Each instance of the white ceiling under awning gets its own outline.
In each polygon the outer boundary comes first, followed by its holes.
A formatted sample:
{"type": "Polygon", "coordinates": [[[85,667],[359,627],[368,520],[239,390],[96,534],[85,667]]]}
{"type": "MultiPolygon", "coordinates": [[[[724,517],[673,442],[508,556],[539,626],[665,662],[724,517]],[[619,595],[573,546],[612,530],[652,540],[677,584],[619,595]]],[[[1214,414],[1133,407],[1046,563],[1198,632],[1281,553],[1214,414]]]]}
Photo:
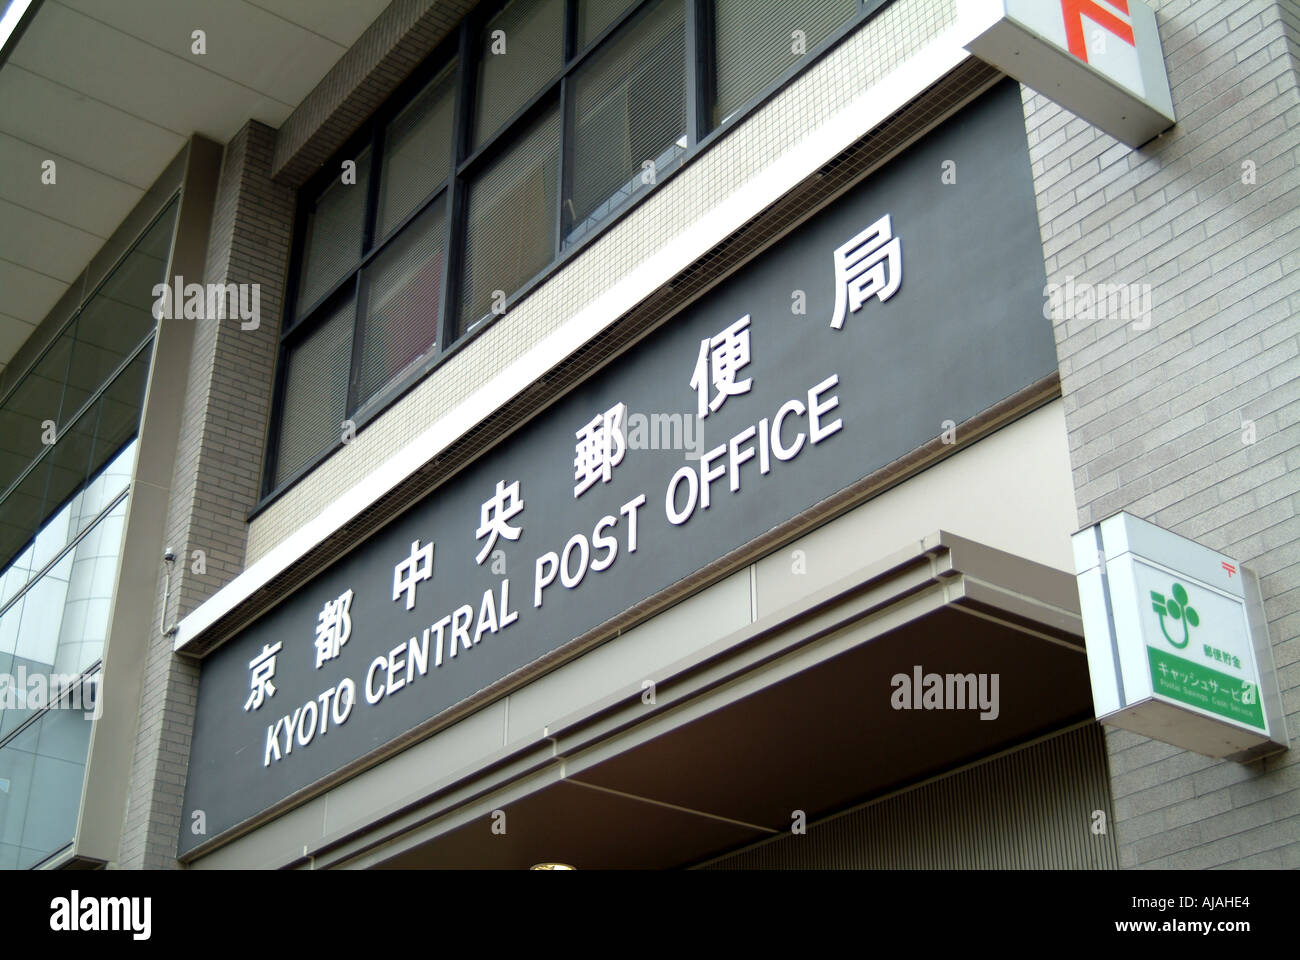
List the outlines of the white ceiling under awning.
{"type": "Polygon", "coordinates": [[[278,128],[377,16],[390,0],[44,0],[0,70],[0,371],[194,133],[225,143],[251,118],[278,128]],[[42,184],[42,163],[56,161],[56,184],[42,184]],[[204,30],[206,53],[192,53],[194,30],[204,30]]]}

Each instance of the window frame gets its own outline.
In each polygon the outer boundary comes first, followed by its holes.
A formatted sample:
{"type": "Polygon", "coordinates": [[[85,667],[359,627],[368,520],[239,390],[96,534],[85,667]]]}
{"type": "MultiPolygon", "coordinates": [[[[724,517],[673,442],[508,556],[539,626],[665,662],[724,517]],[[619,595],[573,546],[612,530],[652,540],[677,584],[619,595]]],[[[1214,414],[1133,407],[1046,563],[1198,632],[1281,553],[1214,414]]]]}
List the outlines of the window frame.
{"type": "Polygon", "coordinates": [[[684,4],[686,116],[686,148],[678,164],[632,195],[566,247],[563,202],[573,173],[573,132],[569,106],[573,77],[582,66],[655,0],[634,0],[581,50],[577,45],[579,0],[563,0],[562,66],[476,149],[472,144],[481,42],[485,28],[510,0],[486,0],[470,12],[299,190],[293,227],[283,317],[278,338],[272,398],[266,426],[260,498],[248,515],[250,522],[344,445],[341,434],[284,478],[275,477],[287,351],[321,319],[332,299],[350,283],[354,300],[352,346],[344,417],[360,432],[436,369],[465,348],[538,287],[694,162],[732,129],[891,4],[894,0],[858,0],[856,13],[717,125],[711,126],[714,93],[712,0],[666,0],[684,4]],[[559,109],[560,136],[552,260],[506,296],[502,313],[474,321],[456,338],[469,187],[480,173],[516,143],[521,132],[552,109],[559,109]],[[442,281],[434,347],[429,357],[357,404],[355,395],[365,311],[363,281],[366,267],[432,203],[445,196],[442,281]],[[383,138],[390,124],[454,59],[456,76],[448,175],[383,237],[375,236],[383,163],[383,138]],[[370,172],[362,232],[362,251],[350,271],[298,317],[298,298],[308,213],[325,188],[338,176],[343,161],[356,158],[369,148],[370,172]]]}

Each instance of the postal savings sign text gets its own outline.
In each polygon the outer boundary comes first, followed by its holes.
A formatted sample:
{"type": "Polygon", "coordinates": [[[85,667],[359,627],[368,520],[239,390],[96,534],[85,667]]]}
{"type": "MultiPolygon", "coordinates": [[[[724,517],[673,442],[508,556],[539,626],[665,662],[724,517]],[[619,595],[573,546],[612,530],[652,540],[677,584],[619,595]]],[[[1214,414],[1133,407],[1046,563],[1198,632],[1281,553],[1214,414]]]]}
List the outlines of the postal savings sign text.
{"type": "MultiPolygon", "coordinates": [[[[203,661],[186,808],[202,810],[210,832],[225,829],[381,746],[892,461],[1056,369],[1050,325],[1042,321],[1042,262],[1018,92],[1006,83],[826,209],[460,473],[203,661]],[[957,162],[957,185],[941,181],[949,159],[957,162]]],[[[204,839],[182,830],[182,851],[204,839]]]]}

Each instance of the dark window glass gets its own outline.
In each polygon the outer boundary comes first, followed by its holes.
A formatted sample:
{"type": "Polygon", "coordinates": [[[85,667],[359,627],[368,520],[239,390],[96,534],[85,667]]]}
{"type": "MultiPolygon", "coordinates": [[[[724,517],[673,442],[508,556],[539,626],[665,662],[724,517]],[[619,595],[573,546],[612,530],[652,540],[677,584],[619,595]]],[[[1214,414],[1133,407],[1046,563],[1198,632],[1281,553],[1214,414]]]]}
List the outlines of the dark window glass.
{"type": "Polygon", "coordinates": [[[7,567],[10,560],[34,536],[42,521],[45,490],[50,470],[50,459],[46,457],[40,460],[35,466],[0,503],[0,569],[7,567]]]}
{"type": "Polygon", "coordinates": [[[584,49],[615,21],[618,17],[632,5],[633,0],[579,0],[577,33],[579,49],[584,49]]]}
{"type": "Polygon", "coordinates": [[[51,462],[47,501],[43,512],[48,514],[85,484],[91,471],[90,466],[98,409],[104,402],[102,398],[62,432],[47,457],[51,462]]]}
{"type": "Polygon", "coordinates": [[[492,313],[496,290],[508,297],[541,270],[555,255],[556,189],[560,127],[557,110],[552,112],[527,130],[513,147],[496,159],[470,187],[460,301],[458,336],[492,313]]]}
{"type": "Polygon", "coordinates": [[[126,368],[107,387],[96,402],[90,406],[72,423],[59,430],[55,444],[46,449],[33,470],[0,505],[0,570],[4,569],[51,513],[84,486],[88,478],[97,474],[137,432],[151,355],[150,346],[146,346],[126,368]]]}
{"type": "Polygon", "coordinates": [[[283,395],[275,470],[276,483],[282,482],[339,438],[344,417],[351,348],[354,303],[351,296],[344,296],[338,303],[329,305],[313,323],[313,328],[295,339],[284,355],[283,395]]]}
{"type": "Polygon", "coordinates": [[[137,431],[143,390],[150,360],[149,338],[154,328],[153,289],[164,278],[178,202],[173,199],[23,378],[0,406],[0,551],[0,571],[10,563],[13,554],[54,509],[78,491],[111,454],[137,431]],[[96,429],[114,431],[115,449],[104,452],[96,429]],[[35,460],[35,468],[8,498],[2,496],[35,460]],[[50,433],[46,421],[55,423],[54,444],[43,443],[50,433]],[[136,359],[123,370],[122,364],[139,349],[136,359]],[[109,377],[121,368],[123,373],[109,383],[109,377]]]}
{"type": "Polygon", "coordinates": [[[454,61],[440,73],[391,123],[385,133],[376,236],[384,237],[436,188],[445,180],[450,166],[456,73],[454,61]]]}
{"type": "Polygon", "coordinates": [[[361,330],[360,362],[355,385],[356,402],[359,407],[413,365],[431,357],[436,344],[443,273],[444,204],[441,197],[419,214],[366,268],[363,278],[366,308],[361,330]]]}
{"type": "Polygon", "coordinates": [[[684,10],[682,0],[662,0],[647,9],[608,40],[574,75],[570,103],[574,133],[572,174],[565,201],[566,241],[575,240],[628,199],[680,164],[686,148],[686,108],[684,10]]]}
{"type": "MultiPolygon", "coordinates": [[[[83,308],[77,322],[60,425],[60,430],[154,330],[156,322],[153,313],[155,285],[169,281],[165,276],[178,201],[174,199],[83,308]]],[[[181,305],[172,305],[178,313],[181,305]]],[[[144,363],[147,368],[147,349],[144,363]]]]}
{"type": "Polygon", "coordinates": [[[153,287],[163,281],[169,253],[178,201],[173,200],[104,283],[99,292],[106,297],[133,308],[143,306],[152,321],[151,310],[154,300],[153,287]]]}
{"type": "Polygon", "coordinates": [[[795,53],[795,30],[802,31],[805,49],[811,51],[839,27],[848,22],[858,10],[858,0],[714,0],[715,66],[716,89],[712,122],[715,127],[769,86],[805,54],[795,53]]]}
{"type": "Polygon", "coordinates": [[[514,0],[487,23],[480,40],[480,49],[473,145],[480,146],[534,96],[560,71],[563,59],[563,0],[514,0]]]}
{"type": "Polygon", "coordinates": [[[0,408],[0,496],[7,489],[13,481],[39,451],[41,446],[38,428],[30,437],[26,434],[29,429],[28,418],[7,407],[0,408]]]}
{"type": "Polygon", "coordinates": [[[356,160],[356,183],[343,183],[341,166],[338,175],[321,194],[308,214],[296,315],[301,316],[357,265],[361,257],[365,210],[370,170],[370,155],[367,149],[356,160]]]}
{"type": "Polygon", "coordinates": [[[90,469],[93,474],[106,464],[136,432],[139,424],[152,348],[147,346],[108,388],[100,398],[95,434],[95,442],[90,469]]]}
{"type": "Polygon", "coordinates": [[[56,340],[5,402],[0,420],[0,447],[7,455],[2,458],[10,467],[0,478],[0,495],[44,448],[42,438],[47,429],[42,425],[47,421],[59,422],[62,393],[76,328],[75,320],[56,340]]]}
{"type": "Polygon", "coordinates": [[[78,322],[63,410],[64,421],[74,414],[153,329],[151,288],[158,282],[164,267],[143,257],[139,261],[133,252],[122,265],[124,269],[99,291],[84,308],[78,322]],[[152,270],[148,274],[137,276],[147,266],[152,270]]]}

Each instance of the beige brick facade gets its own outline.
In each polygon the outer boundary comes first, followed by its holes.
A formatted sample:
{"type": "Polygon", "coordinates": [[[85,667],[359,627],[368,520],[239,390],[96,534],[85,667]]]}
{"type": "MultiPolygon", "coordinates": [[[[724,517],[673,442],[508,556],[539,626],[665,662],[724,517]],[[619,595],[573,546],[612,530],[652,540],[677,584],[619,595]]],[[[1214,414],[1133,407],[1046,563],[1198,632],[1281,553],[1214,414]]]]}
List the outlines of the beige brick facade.
{"type": "MultiPolygon", "coordinates": [[[[1123,509],[1241,560],[1259,574],[1292,743],[1300,730],[1300,306],[1300,100],[1296,56],[1300,14],[1288,0],[1156,0],[1156,9],[1178,123],[1172,131],[1133,151],[1034,92],[1024,89],[1024,103],[1049,283],[1151,284],[1150,329],[1124,318],[1057,320],[1055,328],[1080,527],[1123,509]]],[[[1247,765],[1213,760],[1123,731],[1111,730],[1107,737],[1122,867],[1300,867],[1300,771],[1294,751],[1247,765]]]]}

